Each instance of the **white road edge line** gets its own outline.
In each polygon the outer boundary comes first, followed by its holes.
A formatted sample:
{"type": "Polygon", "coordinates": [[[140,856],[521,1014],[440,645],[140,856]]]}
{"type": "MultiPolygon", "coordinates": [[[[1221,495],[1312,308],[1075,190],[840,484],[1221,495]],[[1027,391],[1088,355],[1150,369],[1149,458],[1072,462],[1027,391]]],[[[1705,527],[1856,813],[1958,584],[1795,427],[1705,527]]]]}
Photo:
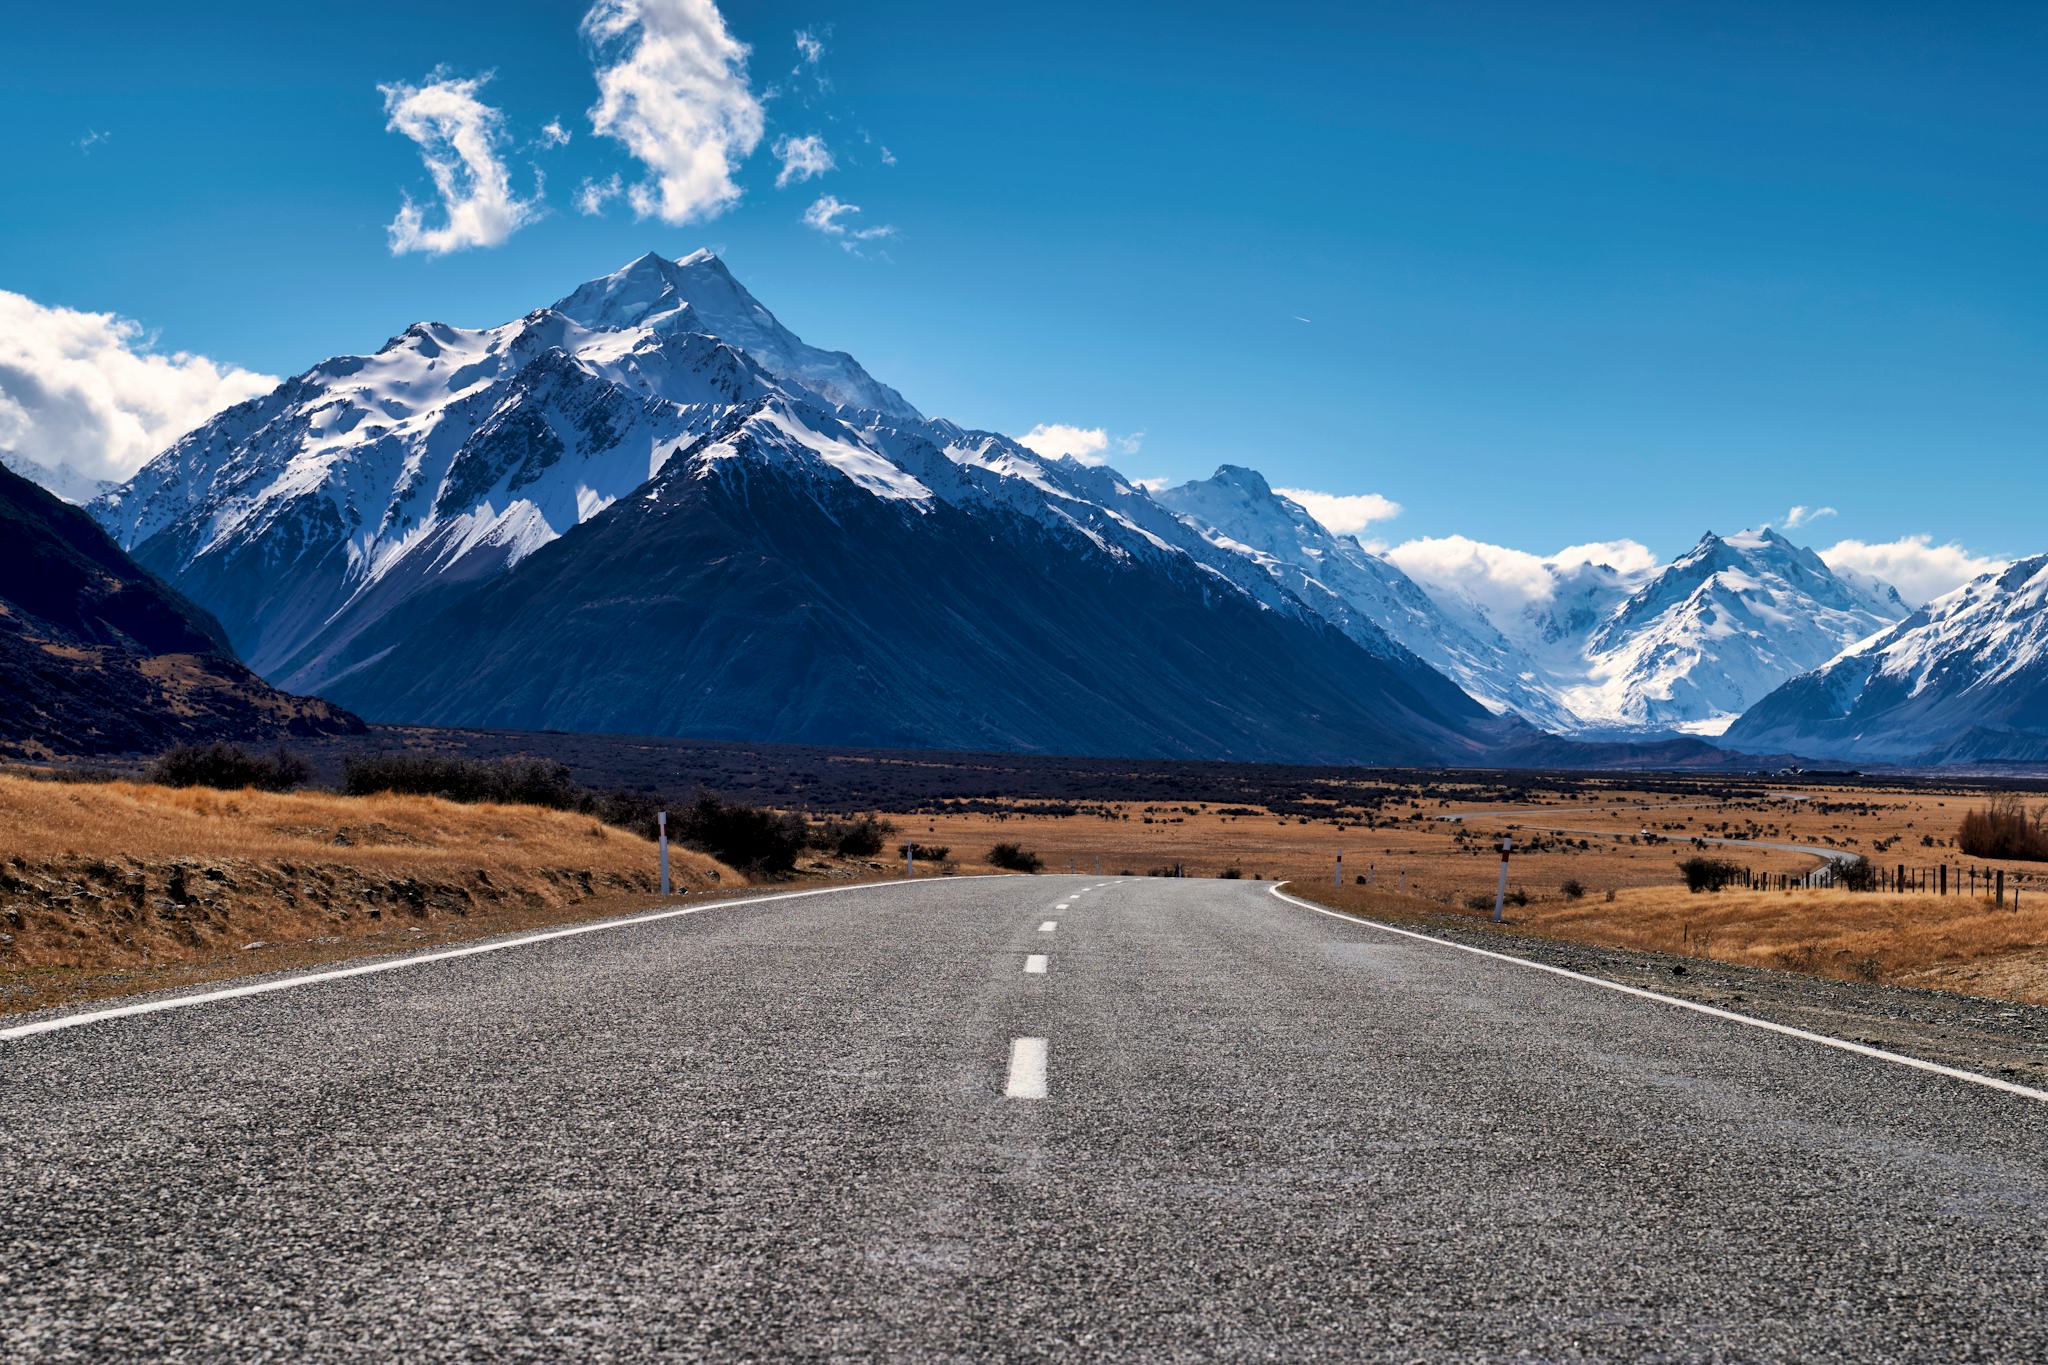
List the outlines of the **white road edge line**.
{"type": "Polygon", "coordinates": [[[1268,892],[1284,902],[1363,927],[1558,976],[1727,1021],[1906,1067],[2010,1093],[2037,1101],[2048,1102],[2048,1091],[1759,1018],[1508,954],[1484,949],[1330,910],[1283,892],[1277,883],[1268,892]]]}
{"type": "Polygon", "coordinates": [[[1057,926],[1057,920],[1049,920],[1041,923],[1039,927],[1038,931],[1042,933],[1049,933],[1055,931],[1057,926]]]}
{"type": "Polygon", "coordinates": [[[1027,1037],[1013,1040],[1005,1097],[1023,1099],[1044,1099],[1047,1094],[1047,1039],[1027,1037]]]}
{"type": "Polygon", "coordinates": [[[532,945],[607,930],[679,918],[709,910],[821,895],[962,880],[990,879],[998,873],[958,877],[933,877],[800,891],[714,902],[608,919],[481,944],[380,960],[352,967],[293,976],[241,986],[66,1015],[0,1029],[0,1041],[9,1041],[99,1022],[224,1001],[532,945]]]}
{"type": "Polygon", "coordinates": [[[1048,957],[1044,954],[1028,954],[1023,969],[1026,974],[1046,974],[1048,969],[1048,957]]]}

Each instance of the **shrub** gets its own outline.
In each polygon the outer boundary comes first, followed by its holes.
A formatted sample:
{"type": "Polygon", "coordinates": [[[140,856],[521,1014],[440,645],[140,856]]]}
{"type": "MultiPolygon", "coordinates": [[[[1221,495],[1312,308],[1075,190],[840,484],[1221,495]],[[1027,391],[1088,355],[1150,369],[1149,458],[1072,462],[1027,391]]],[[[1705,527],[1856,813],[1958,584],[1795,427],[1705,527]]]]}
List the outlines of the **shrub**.
{"type": "Polygon", "coordinates": [[[464,803],[497,802],[573,810],[592,810],[597,799],[573,780],[566,765],[535,759],[508,759],[490,763],[420,754],[384,753],[352,758],[344,764],[343,791],[349,795],[368,795],[382,792],[431,796],[464,803]]]}
{"type": "Polygon", "coordinates": [[[1683,861],[1678,867],[1688,890],[1696,894],[1704,891],[1717,892],[1743,877],[1742,866],[1727,860],[1695,856],[1683,861]]]}
{"type": "Polygon", "coordinates": [[[2048,805],[2040,806],[2030,813],[2019,795],[2008,793],[1993,796],[1984,810],[1967,811],[1960,825],[1956,842],[1961,851],[1974,857],[2048,861],[2048,805]]]}
{"type": "Polygon", "coordinates": [[[1217,875],[1219,879],[1241,879],[1243,874],[1239,868],[1233,867],[1227,867],[1219,872],[1217,875]]]}
{"type": "Polygon", "coordinates": [[[810,845],[850,858],[869,858],[881,853],[888,836],[895,832],[895,824],[872,815],[863,815],[851,821],[827,821],[809,832],[810,845]]]}
{"type": "Polygon", "coordinates": [[[272,792],[286,792],[306,782],[311,772],[305,761],[281,746],[270,755],[253,755],[235,745],[218,742],[202,746],[185,745],[172,748],[159,757],[150,771],[151,782],[170,787],[204,787],[238,790],[251,787],[272,792]]]}
{"type": "Polygon", "coordinates": [[[652,840],[658,837],[659,829],[657,814],[667,806],[660,796],[648,792],[617,789],[595,796],[587,809],[600,821],[652,840]]]}
{"type": "Polygon", "coordinates": [[[785,875],[794,869],[796,858],[806,845],[808,830],[802,817],[724,800],[708,792],[701,792],[689,806],[671,815],[671,833],[675,838],[728,864],[754,874],[785,875]]]}
{"type": "Polygon", "coordinates": [[[1856,892],[1871,892],[1877,890],[1877,872],[1871,863],[1861,857],[1835,858],[1829,864],[1831,885],[1856,892]]]}
{"type": "MultiPolygon", "coordinates": [[[[916,859],[942,864],[950,860],[950,847],[943,845],[933,845],[915,844],[914,848],[916,859]]],[[[908,856],[914,846],[907,843],[897,845],[897,856],[908,856]]]]}
{"type": "Polygon", "coordinates": [[[1004,842],[994,845],[987,857],[987,862],[998,869],[1035,874],[1043,868],[1043,861],[1041,857],[1013,842],[1004,842]]]}
{"type": "Polygon", "coordinates": [[[1566,899],[1575,901],[1584,897],[1586,890],[1583,884],[1575,878],[1566,880],[1559,889],[1566,899]]]}

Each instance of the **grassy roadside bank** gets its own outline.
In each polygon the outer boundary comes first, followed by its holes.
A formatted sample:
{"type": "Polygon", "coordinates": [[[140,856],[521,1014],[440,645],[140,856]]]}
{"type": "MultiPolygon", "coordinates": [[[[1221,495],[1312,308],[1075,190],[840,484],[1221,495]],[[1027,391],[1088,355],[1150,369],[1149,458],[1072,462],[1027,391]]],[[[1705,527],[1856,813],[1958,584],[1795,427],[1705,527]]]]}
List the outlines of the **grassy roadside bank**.
{"type": "Polygon", "coordinates": [[[893,878],[901,873],[891,861],[807,856],[792,877],[760,885],[700,852],[672,846],[670,863],[677,895],[664,903],[658,895],[656,848],[649,840],[586,815],[529,806],[461,804],[430,797],[178,789],[127,782],[61,784],[0,775],[0,1015],[54,1007],[603,918],[668,904],[893,878]]]}
{"type": "Polygon", "coordinates": [[[1349,913],[1421,926],[1452,924],[1477,934],[1497,933],[1793,972],[1838,980],[1955,992],[2048,1006],[2048,896],[2015,912],[1969,896],[1898,896],[1831,890],[1689,892],[1674,886],[1618,889],[1613,899],[1546,900],[1508,909],[1498,932],[1485,912],[1455,910],[1433,900],[1303,879],[1286,888],[1299,897],[1349,913]]]}

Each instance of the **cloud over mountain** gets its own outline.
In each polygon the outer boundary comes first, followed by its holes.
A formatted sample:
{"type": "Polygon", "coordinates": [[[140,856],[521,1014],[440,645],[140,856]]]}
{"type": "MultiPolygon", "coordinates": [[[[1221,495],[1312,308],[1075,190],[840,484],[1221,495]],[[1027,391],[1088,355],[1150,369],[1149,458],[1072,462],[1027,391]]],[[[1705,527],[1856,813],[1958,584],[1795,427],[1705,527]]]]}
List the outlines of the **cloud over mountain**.
{"type": "Polygon", "coordinates": [[[0,450],[89,481],[124,479],[180,436],[228,406],[273,389],[278,378],[182,351],[162,353],[141,323],[112,314],[46,306],[22,295],[0,290],[0,450]]]}

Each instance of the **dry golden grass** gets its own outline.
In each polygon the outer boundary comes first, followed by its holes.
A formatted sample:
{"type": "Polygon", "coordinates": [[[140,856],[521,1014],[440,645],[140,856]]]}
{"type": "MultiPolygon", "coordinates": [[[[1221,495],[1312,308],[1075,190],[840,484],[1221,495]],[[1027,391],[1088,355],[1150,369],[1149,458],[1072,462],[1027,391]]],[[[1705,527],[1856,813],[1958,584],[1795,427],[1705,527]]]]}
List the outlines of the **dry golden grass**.
{"type": "MultiPolygon", "coordinates": [[[[1505,930],[1580,943],[1704,958],[1736,964],[1794,970],[1842,979],[1953,990],[2048,1005],[2048,895],[2023,895],[2018,909],[1998,909],[1982,898],[1856,893],[1838,890],[1746,891],[1692,894],[1682,888],[1656,887],[1619,890],[1614,898],[1550,899],[1505,910],[1505,930]]],[[[1449,908],[1426,899],[1300,881],[1289,892],[1348,912],[1398,920],[1438,919],[1453,914],[1479,925],[1490,924],[1490,912],[1449,908]]]]}
{"type": "MultiPolygon", "coordinates": [[[[593,905],[616,903],[657,890],[655,848],[647,840],[584,816],[529,807],[455,804],[430,798],[177,790],[134,783],[58,784],[0,775],[0,1007],[25,1008],[66,992],[66,982],[111,970],[209,962],[258,942],[266,945],[323,944],[492,932],[593,905]]],[[[746,879],[701,854],[674,848],[671,865],[680,891],[744,886],[746,879]]],[[[268,969],[268,961],[243,963],[242,970],[268,969]]]]}
{"type": "Polygon", "coordinates": [[[1136,872],[1182,865],[1190,876],[1212,877],[1232,867],[1244,875],[1291,879],[1296,893],[1361,913],[1398,918],[1467,915],[1467,897],[1491,897],[1497,876],[1499,837],[1515,833],[1511,885],[1531,898],[1507,913],[1518,931],[1577,941],[2048,1003],[2048,890],[2041,866],[1965,857],[1951,843],[1964,814],[1991,801],[1993,793],[1806,787],[1734,798],[1646,793],[1597,784],[1587,791],[1550,796],[1501,813],[1453,788],[1418,786],[1377,810],[1372,827],[1350,820],[1224,814],[1212,806],[1112,803],[1082,815],[1032,814],[1025,803],[1006,816],[958,813],[896,817],[907,835],[949,846],[963,867],[979,864],[995,841],[1016,841],[1044,857],[1048,871],[1136,872]],[[1820,864],[1812,855],[1776,850],[1693,844],[1696,837],[1759,839],[1863,856],[1887,870],[1950,866],[1951,896],[1764,891],[1690,895],[1679,882],[1677,864],[1696,854],[1736,861],[1760,875],[1806,873],[1820,864]],[[1967,869],[2005,874],[2022,907],[2017,915],[1961,893],[1967,869]],[[1333,886],[1334,858],[1344,852],[1344,886],[1333,886]],[[1471,817],[1462,825],[1437,818],[1462,811],[1471,817]],[[1573,881],[1586,893],[1575,901],[1563,894],[1573,881]],[[1357,884],[1370,866],[1373,886],[1357,884]]]}

